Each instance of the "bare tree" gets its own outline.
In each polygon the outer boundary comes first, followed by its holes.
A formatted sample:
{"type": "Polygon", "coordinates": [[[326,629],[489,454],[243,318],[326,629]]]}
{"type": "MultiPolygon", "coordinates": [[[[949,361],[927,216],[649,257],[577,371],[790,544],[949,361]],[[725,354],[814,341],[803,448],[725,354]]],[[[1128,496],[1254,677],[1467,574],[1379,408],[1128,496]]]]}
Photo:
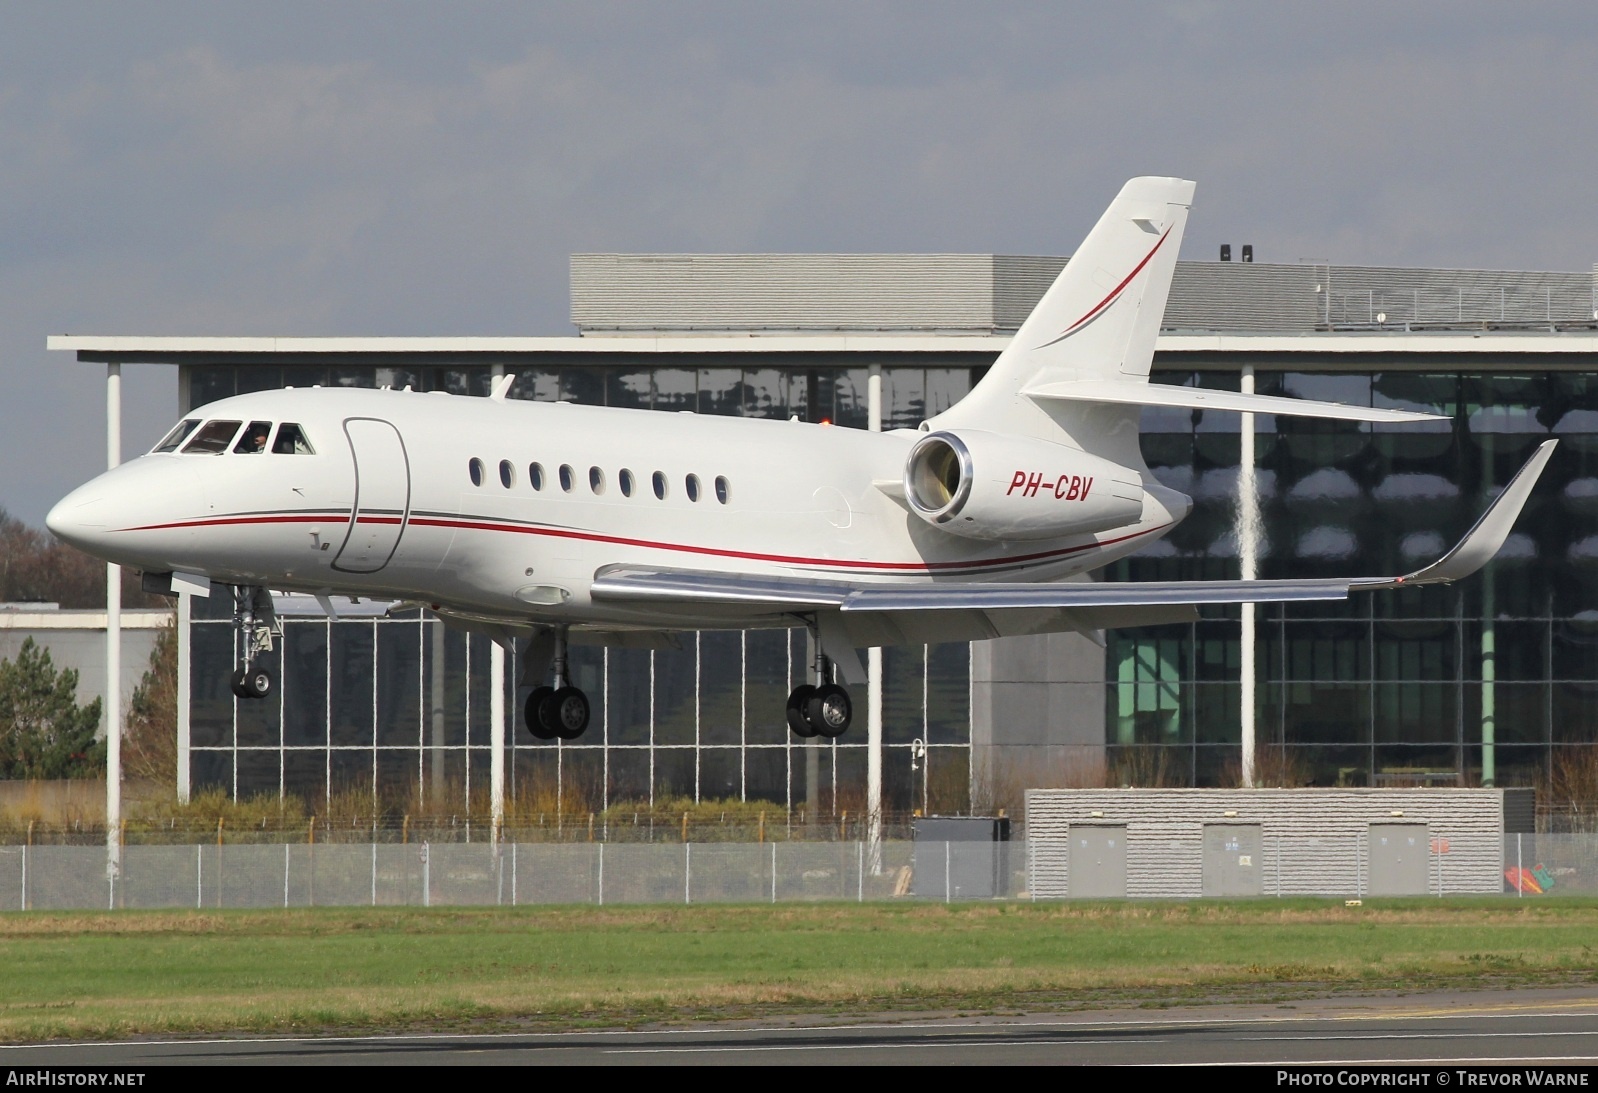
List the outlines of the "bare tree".
{"type": "MultiPolygon", "coordinates": [[[[106,591],[106,564],[40,530],[34,529],[0,507],[0,602],[54,602],[65,608],[94,608],[104,606],[106,591]]],[[[122,575],[124,605],[131,607],[168,607],[170,601],[142,592],[139,573],[124,568],[122,575]]]]}

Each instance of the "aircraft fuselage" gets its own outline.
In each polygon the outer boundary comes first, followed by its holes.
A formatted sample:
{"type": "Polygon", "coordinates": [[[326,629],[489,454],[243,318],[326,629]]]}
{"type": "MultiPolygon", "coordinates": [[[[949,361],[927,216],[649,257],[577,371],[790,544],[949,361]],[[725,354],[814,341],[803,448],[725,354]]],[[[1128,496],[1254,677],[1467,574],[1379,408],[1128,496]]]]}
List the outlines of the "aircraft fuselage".
{"type": "MultiPolygon", "coordinates": [[[[148,571],[197,573],[227,584],[417,601],[527,625],[551,620],[582,627],[682,628],[793,623],[768,607],[624,607],[597,601],[588,594],[597,568],[620,563],[807,578],[838,576],[869,583],[1056,580],[1099,567],[1160,537],[1188,512],[1189,499],[1152,481],[1138,522],[1093,535],[1011,542],[964,539],[928,524],[905,506],[900,486],[916,431],[877,433],[814,424],[380,390],[314,388],[265,392],[224,399],[187,415],[198,424],[175,451],[146,454],[102,475],[64,498],[49,515],[52,530],[102,557],[148,571]],[[253,423],[298,426],[311,451],[236,451],[253,423]],[[217,455],[182,451],[203,428],[237,422],[217,455]]],[[[1039,504],[1068,504],[1093,488],[1069,467],[1013,469],[1019,495],[1039,504]]]]}

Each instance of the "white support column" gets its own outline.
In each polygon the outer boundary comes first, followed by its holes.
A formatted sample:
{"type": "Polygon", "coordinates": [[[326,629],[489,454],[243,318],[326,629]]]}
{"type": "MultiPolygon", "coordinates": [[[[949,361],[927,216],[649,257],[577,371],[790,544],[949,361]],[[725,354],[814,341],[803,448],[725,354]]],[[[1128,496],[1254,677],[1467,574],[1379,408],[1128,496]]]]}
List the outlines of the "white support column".
{"type": "MultiPolygon", "coordinates": [[[[121,772],[122,703],[121,698],[121,566],[107,564],[107,586],[106,684],[104,700],[107,753],[107,874],[113,889],[120,876],[121,772]]],[[[107,365],[106,408],[107,468],[111,469],[119,466],[121,443],[121,384],[120,365],[114,362],[107,365]]]]}
{"type": "MultiPolygon", "coordinates": [[[[1258,573],[1258,547],[1260,521],[1255,462],[1255,421],[1253,413],[1242,413],[1241,418],[1240,451],[1237,509],[1237,531],[1241,576],[1242,580],[1255,580],[1258,573]]],[[[1244,788],[1255,785],[1255,718],[1256,684],[1255,639],[1256,603],[1242,605],[1240,683],[1241,780],[1244,788]]],[[[1242,368],[1241,391],[1246,394],[1255,393],[1254,366],[1246,365],[1242,368]]]]}
{"type": "MultiPolygon", "coordinates": [[[[868,747],[867,788],[867,833],[866,866],[874,875],[881,872],[883,726],[882,651],[879,646],[867,650],[868,695],[867,700],[867,743],[868,747]]],[[[868,384],[868,409],[869,429],[875,433],[882,430],[882,384],[881,365],[873,364],[870,368],[868,384]]]]}
{"type": "Polygon", "coordinates": [[[190,748],[191,744],[191,711],[190,700],[192,667],[190,629],[192,617],[192,595],[187,589],[179,589],[177,600],[176,639],[177,643],[177,714],[176,789],[179,800],[186,803],[190,800],[191,786],[190,748]]]}
{"type": "Polygon", "coordinates": [[[490,670],[491,704],[490,708],[491,726],[491,767],[490,774],[491,788],[492,838],[497,846],[504,817],[506,720],[505,686],[506,678],[506,660],[504,647],[497,640],[491,644],[490,670]]]}

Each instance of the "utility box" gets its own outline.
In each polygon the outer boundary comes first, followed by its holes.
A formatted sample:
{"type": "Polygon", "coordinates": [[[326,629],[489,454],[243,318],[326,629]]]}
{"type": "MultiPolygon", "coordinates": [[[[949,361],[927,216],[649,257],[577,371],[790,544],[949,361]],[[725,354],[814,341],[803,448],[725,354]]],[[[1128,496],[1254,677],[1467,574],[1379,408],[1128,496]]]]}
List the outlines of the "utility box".
{"type": "Polygon", "coordinates": [[[913,833],[914,845],[911,895],[919,897],[942,899],[996,898],[1008,895],[1010,871],[1009,844],[1011,826],[1007,817],[925,817],[914,820],[913,833]]]}
{"type": "Polygon", "coordinates": [[[1127,893],[1126,856],[1127,830],[1125,825],[1101,824],[1077,824],[1070,829],[1069,870],[1070,896],[1081,898],[1124,898],[1127,893]]]}
{"type": "Polygon", "coordinates": [[[1427,895],[1430,862],[1428,826],[1424,824],[1371,823],[1368,837],[1369,895],[1376,896],[1427,895]]]}
{"type": "Polygon", "coordinates": [[[1203,826],[1203,867],[1202,894],[1206,897],[1260,896],[1264,893],[1263,870],[1263,835],[1261,825],[1209,823],[1203,826]]]}

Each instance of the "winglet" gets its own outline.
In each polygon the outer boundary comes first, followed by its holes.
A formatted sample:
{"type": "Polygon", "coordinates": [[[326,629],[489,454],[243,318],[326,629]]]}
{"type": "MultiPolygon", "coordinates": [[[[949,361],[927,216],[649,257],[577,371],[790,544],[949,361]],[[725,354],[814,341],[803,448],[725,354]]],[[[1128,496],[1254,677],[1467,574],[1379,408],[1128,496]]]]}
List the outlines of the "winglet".
{"type": "Polygon", "coordinates": [[[1552,438],[1542,443],[1462,540],[1439,560],[1407,576],[1386,580],[1357,581],[1353,587],[1360,590],[1411,585],[1450,583],[1473,574],[1494,557],[1502,546],[1558,442],[1552,438]]]}
{"type": "Polygon", "coordinates": [[[506,400],[509,391],[517,377],[515,373],[507,373],[494,380],[489,398],[494,401],[502,402],[506,400]]]}

